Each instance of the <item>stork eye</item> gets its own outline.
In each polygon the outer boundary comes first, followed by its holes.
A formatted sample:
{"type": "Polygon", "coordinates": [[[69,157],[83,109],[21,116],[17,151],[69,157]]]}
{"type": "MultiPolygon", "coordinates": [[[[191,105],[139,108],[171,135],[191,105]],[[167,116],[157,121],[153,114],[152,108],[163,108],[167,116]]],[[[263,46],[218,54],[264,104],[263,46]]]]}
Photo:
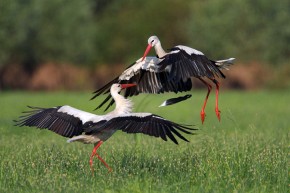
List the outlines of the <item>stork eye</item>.
{"type": "Polygon", "coordinates": [[[154,38],[151,42],[152,44],[154,42],[154,38]]]}

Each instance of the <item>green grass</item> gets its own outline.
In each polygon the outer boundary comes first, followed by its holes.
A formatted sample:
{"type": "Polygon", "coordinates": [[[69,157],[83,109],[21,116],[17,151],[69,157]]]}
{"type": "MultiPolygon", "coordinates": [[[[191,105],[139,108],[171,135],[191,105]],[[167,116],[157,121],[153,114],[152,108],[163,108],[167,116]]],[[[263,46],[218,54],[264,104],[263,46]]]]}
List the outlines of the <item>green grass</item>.
{"type": "MultiPolygon", "coordinates": [[[[204,125],[201,124],[199,113],[206,91],[198,91],[193,93],[192,98],[185,102],[163,108],[156,108],[160,103],[169,96],[161,95],[151,96],[143,95],[133,98],[135,105],[135,111],[145,111],[154,113],[176,122],[196,125],[199,130],[196,135],[185,136],[190,140],[190,144],[179,140],[180,144],[178,145],[140,134],[134,136],[119,131],[110,139],[102,145],[98,152],[112,168],[113,172],[109,173],[98,159],[94,159],[95,173],[91,174],[88,161],[93,145],[86,145],[78,143],[67,144],[65,138],[46,130],[42,130],[26,127],[14,127],[12,120],[17,118],[22,111],[26,110],[26,105],[48,107],[66,104],[91,112],[100,101],[87,101],[91,97],[90,93],[76,93],[60,92],[52,93],[4,92],[0,93],[0,192],[143,192],[272,192],[285,192],[289,191],[288,160],[287,156],[289,141],[290,119],[289,91],[263,91],[255,92],[221,91],[220,97],[221,123],[216,120],[214,109],[214,93],[210,97],[206,111],[207,115],[204,125]]],[[[98,110],[94,113],[102,114],[102,110],[98,110]]]]}

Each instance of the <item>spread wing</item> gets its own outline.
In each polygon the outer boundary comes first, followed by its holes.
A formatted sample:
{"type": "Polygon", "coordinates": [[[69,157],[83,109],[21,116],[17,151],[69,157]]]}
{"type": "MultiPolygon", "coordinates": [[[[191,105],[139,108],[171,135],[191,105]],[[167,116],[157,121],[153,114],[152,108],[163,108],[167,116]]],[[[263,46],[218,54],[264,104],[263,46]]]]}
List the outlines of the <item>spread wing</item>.
{"type": "Polygon", "coordinates": [[[215,61],[210,60],[201,52],[189,47],[183,46],[177,46],[172,48],[170,52],[161,59],[163,59],[159,64],[160,70],[164,70],[165,68],[170,66],[170,71],[169,69],[170,76],[178,80],[181,78],[198,77],[207,77],[213,79],[216,77],[220,77],[225,78],[225,75],[221,71],[215,61]]]}
{"type": "Polygon", "coordinates": [[[159,72],[156,66],[161,60],[156,57],[148,57],[142,61],[140,59],[131,65],[118,77],[114,79],[101,88],[94,92],[94,96],[91,98],[93,99],[103,94],[108,94],[104,100],[96,109],[100,108],[104,105],[109,102],[105,110],[106,111],[110,106],[114,104],[114,100],[112,98],[110,94],[110,88],[114,83],[125,84],[134,83],[138,86],[128,88],[125,90],[124,95],[125,97],[129,97],[143,93],[151,93],[158,94],[166,92],[173,92],[177,93],[178,92],[189,91],[192,87],[192,83],[190,78],[182,79],[177,81],[169,77],[169,73],[164,71],[159,72]]]}
{"type": "Polygon", "coordinates": [[[161,117],[153,114],[147,113],[134,113],[124,116],[116,117],[109,120],[103,124],[99,127],[94,127],[89,128],[84,132],[89,133],[98,132],[105,129],[111,130],[111,129],[115,130],[116,129],[121,130],[128,133],[142,133],[151,136],[157,137],[161,137],[165,141],[167,141],[167,137],[172,140],[175,144],[179,144],[176,139],[176,136],[183,140],[188,142],[188,140],[179,133],[181,132],[187,134],[192,134],[191,130],[196,130],[196,129],[183,125],[172,122],[161,117]]]}
{"type": "Polygon", "coordinates": [[[24,115],[20,116],[18,120],[14,121],[17,123],[15,125],[20,127],[24,126],[35,127],[42,129],[47,129],[52,131],[62,136],[67,137],[71,137],[79,135],[83,132],[83,125],[87,120],[87,119],[95,116],[95,115],[79,110],[69,106],[61,106],[50,108],[44,108],[27,106],[32,110],[24,112],[23,111],[24,115]]]}

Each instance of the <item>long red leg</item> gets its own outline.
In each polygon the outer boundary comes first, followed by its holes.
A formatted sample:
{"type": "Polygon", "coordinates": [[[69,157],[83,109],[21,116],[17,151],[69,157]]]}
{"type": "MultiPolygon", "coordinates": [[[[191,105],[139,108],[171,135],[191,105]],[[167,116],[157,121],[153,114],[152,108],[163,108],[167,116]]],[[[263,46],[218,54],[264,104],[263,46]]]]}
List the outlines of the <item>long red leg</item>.
{"type": "Polygon", "coordinates": [[[213,79],[214,84],[215,82],[216,88],[216,102],[215,111],[218,119],[220,122],[220,111],[218,107],[218,102],[219,88],[219,82],[217,80],[213,79]]]}
{"type": "Polygon", "coordinates": [[[90,157],[90,162],[89,160],[91,170],[93,174],[94,169],[92,163],[93,165],[93,158],[96,153],[97,149],[99,148],[102,143],[102,141],[99,141],[95,147],[94,148],[90,157]]]}
{"type": "Polygon", "coordinates": [[[112,170],[106,162],[98,155],[96,151],[97,151],[97,150],[101,145],[103,142],[104,141],[99,141],[95,147],[94,148],[90,157],[90,162],[89,160],[91,169],[92,173],[94,170],[92,165],[93,163],[93,157],[96,156],[97,156],[100,161],[108,168],[109,172],[113,171],[112,170]]]}
{"type": "Polygon", "coordinates": [[[211,91],[212,87],[212,86],[202,79],[200,77],[199,80],[200,80],[207,86],[208,90],[204,103],[200,114],[201,116],[202,124],[204,123],[205,115],[206,115],[204,109],[205,111],[205,109],[209,95],[211,91]]]}
{"type": "Polygon", "coordinates": [[[95,154],[102,163],[108,168],[109,172],[113,171],[112,170],[106,162],[96,153],[97,154],[95,154]]]}

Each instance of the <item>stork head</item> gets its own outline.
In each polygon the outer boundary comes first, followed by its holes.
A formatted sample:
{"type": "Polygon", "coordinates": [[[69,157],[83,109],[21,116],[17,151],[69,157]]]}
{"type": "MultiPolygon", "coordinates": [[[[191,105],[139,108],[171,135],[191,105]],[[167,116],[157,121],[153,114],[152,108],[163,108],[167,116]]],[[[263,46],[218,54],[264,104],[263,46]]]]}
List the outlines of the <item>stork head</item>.
{"type": "Polygon", "coordinates": [[[148,40],[148,45],[146,49],[142,58],[142,62],[147,55],[152,47],[153,47],[157,44],[160,43],[160,42],[157,36],[151,36],[148,40]]]}
{"type": "Polygon", "coordinates": [[[136,84],[113,84],[111,87],[111,92],[116,91],[114,92],[119,92],[123,89],[131,87],[136,86],[136,84]]]}
{"type": "Polygon", "coordinates": [[[153,47],[158,43],[160,42],[157,36],[151,36],[148,40],[148,45],[152,45],[150,46],[153,47]]]}

